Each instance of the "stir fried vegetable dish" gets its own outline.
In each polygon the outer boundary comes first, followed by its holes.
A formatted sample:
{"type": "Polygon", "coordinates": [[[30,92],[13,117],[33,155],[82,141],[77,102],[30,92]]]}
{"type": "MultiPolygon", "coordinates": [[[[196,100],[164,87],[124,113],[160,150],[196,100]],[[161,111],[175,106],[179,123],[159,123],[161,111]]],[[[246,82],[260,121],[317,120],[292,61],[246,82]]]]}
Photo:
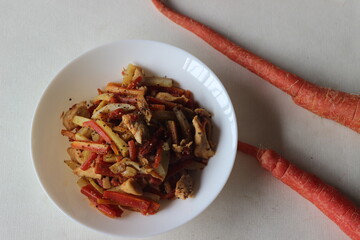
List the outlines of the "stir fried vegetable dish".
{"type": "Polygon", "coordinates": [[[70,146],[67,150],[71,160],[64,161],[79,178],[77,182],[80,188],[80,192],[86,196],[94,207],[107,216],[113,218],[120,217],[124,209],[140,212],[145,215],[151,215],[159,211],[161,199],[187,198],[192,197],[194,189],[194,182],[191,175],[193,171],[203,169],[214,154],[214,145],[210,138],[212,134],[211,114],[203,108],[199,107],[195,101],[191,92],[177,87],[172,79],[163,77],[147,77],[141,67],[130,64],[122,73],[123,81],[119,83],[108,83],[103,90],[98,89],[98,95],[88,103],[84,101],[73,105],[62,117],[64,128],[60,133],[69,138],[70,146]]]}

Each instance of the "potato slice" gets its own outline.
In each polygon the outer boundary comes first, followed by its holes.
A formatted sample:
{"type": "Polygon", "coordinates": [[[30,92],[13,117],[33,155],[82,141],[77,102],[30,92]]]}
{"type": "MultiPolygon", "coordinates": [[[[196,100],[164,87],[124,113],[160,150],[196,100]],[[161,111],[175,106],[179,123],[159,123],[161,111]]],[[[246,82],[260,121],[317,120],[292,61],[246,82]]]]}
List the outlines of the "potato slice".
{"type": "Polygon", "coordinates": [[[77,125],[82,127],[84,122],[90,121],[91,119],[79,116],[75,116],[72,121],[73,121],[73,123],[77,125]]]}
{"type": "Polygon", "coordinates": [[[159,77],[145,77],[144,82],[143,80],[143,85],[148,86],[155,86],[168,87],[172,87],[173,85],[173,80],[169,78],[159,77]]]}
{"type": "Polygon", "coordinates": [[[89,181],[84,177],[82,177],[78,179],[77,184],[80,188],[81,188],[89,184],[89,181]]]}
{"type": "Polygon", "coordinates": [[[131,194],[135,195],[140,196],[143,194],[143,191],[139,184],[133,179],[129,179],[120,185],[120,189],[125,192],[131,194]]]}
{"type": "Polygon", "coordinates": [[[68,153],[71,159],[72,160],[77,162],[81,164],[83,163],[83,155],[81,150],[69,147],[67,150],[68,153]]]}
{"type": "Polygon", "coordinates": [[[120,93],[126,95],[132,95],[134,96],[143,95],[145,94],[145,90],[143,89],[138,89],[140,90],[134,89],[129,89],[125,88],[120,85],[116,83],[110,83],[106,85],[105,91],[107,91],[113,93],[120,93]]]}
{"type": "Polygon", "coordinates": [[[70,160],[64,160],[64,163],[73,170],[80,166],[76,161],[70,160]]]}
{"type": "Polygon", "coordinates": [[[105,93],[101,94],[95,97],[95,99],[94,97],[92,101],[95,102],[100,101],[101,99],[101,101],[105,100],[106,101],[110,101],[110,99],[115,95],[112,93],[105,93]]]}
{"type": "Polygon", "coordinates": [[[133,77],[136,67],[135,65],[131,64],[129,64],[127,68],[124,71],[123,84],[128,85],[131,81],[133,77]]]}
{"type": "Polygon", "coordinates": [[[104,191],[104,189],[95,182],[94,179],[90,178],[88,179],[90,183],[95,189],[101,193],[105,192],[104,191]]]}
{"type": "Polygon", "coordinates": [[[91,140],[82,135],[78,133],[76,133],[75,136],[75,140],[80,141],[89,141],[91,140]]]}
{"type": "Polygon", "coordinates": [[[101,179],[101,175],[95,173],[95,169],[91,167],[92,168],[90,168],[85,171],[81,170],[80,167],[78,167],[73,170],[74,174],[76,174],[78,176],[82,177],[86,177],[98,179],[101,179]]]}

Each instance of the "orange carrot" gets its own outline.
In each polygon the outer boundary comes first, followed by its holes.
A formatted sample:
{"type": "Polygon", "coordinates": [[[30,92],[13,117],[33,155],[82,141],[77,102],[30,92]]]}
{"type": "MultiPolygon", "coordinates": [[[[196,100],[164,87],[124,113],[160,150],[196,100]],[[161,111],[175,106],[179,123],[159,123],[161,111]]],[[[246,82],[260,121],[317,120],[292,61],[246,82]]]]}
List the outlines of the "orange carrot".
{"type": "Polygon", "coordinates": [[[130,140],[129,142],[128,140],[129,150],[129,154],[130,158],[132,161],[136,161],[137,159],[137,151],[136,147],[135,142],[134,140],[130,140]]]}
{"type": "Polygon", "coordinates": [[[360,112],[358,108],[360,104],[360,96],[334,90],[333,89],[320,87],[282,69],[254,54],[242,48],[224,37],[210,28],[165,6],[160,0],[151,0],[158,10],[168,18],[177,24],[185,28],[198,36],[216,49],[235,62],[239,64],[290,95],[296,104],[322,117],[333,120],[360,133],[360,112]]]}
{"type": "Polygon", "coordinates": [[[81,170],[85,171],[90,168],[92,163],[94,162],[98,155],[94,152],[91,152],[90,156],[88,157],[80,167],[81,170]]]}
{"type": "Polygon", "coordinates": [[[238,144],[238,150],[254,157],[260,162],[261,166],[270,172],[273,176],[277,178],[297,192],[302,196],[311,202],[340,227],[350,238],[360,240],[360,209],[339,191],[333,187],[323,182],[315,176],[300,169],[285,159],[278,155],[275,151],[268,149],[261,149],[239,141],[238,144]]]}
{"type": "Polygon", "coordinates": [[[150,208],[151,202],[147,200],[145,200],[137,196],[128,194],[126,193],[111,191],[105,191],[103,194],[104,198],[108,199],[122,206],[129,207],[139,210],[144,214],[146,214],[150,208]]]}
{"type": "Polygon", "coordinates": [[[72,141],[76,140],[75,137],[75,133],[72,133],[74,132],[68,130],[62,129],[61,132],[62,135],[67,137],[70,138],[68,139],[72,141]]]}
{"type": "Polygon", "coordinates": [[[129,85],[127,88],[130,89],[134,89],[139,85],[142,80],[142,77],[140,76],[136,79],[130,84],[129,85]]]}
{"type": "Polygon", "coordinates": [[[160,143],[157,148],[157,149],[153,165],[153,168],[156,168],[154,169],[158,168],[162,159],[161,156],[162,158],[163,150],[162,143],[160,143]]]}
{"type": "Polygon", "coordinates": [[[150,106],[149,104],[150,110],[154,111],[159,110],[165,110],[166,109],[165,105],[161,104],[150,104],[150,106]]]}
{"type": "Polygon", "coordinates": [[[181,104],[176,103],[168,101],[153,97],[147,96],[146,99],[151,105],[164,105],[166,108],[171,109],[172,109],[178,106],[181,107],[181,104]]]}

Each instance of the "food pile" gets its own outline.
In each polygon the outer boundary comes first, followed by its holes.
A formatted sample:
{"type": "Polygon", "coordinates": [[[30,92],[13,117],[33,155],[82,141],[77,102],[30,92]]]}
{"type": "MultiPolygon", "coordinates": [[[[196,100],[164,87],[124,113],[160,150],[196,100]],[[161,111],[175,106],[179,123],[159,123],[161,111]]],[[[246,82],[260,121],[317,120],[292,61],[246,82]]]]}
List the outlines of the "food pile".
{"type": "Polygon", "coordinates": [[[108,83],[104,90],[98,89],[98,95],[88,103],[86,101],[75,104],[62,116],[64,128],[61,133],[69,139],[70,145],[67,151],[71,159],[65,162],[79,178],[78,183],[82,192],[98,210],[109,217],[120,217],[124,209],[140,212],[145,215],[154,214],[160,209],[160,199],[171,199],[178,198],[185,199],[193,195],[194,184],[191,172],[205,167],[210,157],[214,155],[214,145],[210,140],[212,127],[211,120],[211,114],[203,108],[199,108],[190,91],[175,87],[173,79],[162,77],[147,77],[141,67],[130,64],[122,73],[123,77],[122,83],[108,83]]]}

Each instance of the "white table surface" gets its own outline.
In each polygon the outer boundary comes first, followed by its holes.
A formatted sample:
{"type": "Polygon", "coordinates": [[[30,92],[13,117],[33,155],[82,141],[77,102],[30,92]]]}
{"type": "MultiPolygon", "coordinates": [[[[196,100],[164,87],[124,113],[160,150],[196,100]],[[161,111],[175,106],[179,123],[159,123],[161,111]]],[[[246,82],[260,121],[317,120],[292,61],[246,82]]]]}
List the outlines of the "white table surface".
{"type": "MultiPolygon", "coordinates": [[[[205,62],[221,79],[234,103],[238,121],[240,139],[256,145],[271,147],[300,166],[339,188],[360,204],[360,166],[359,151],[360,135],[331,121],[323,119],[295,105],[287,95],[231,61],[214,50],[197,37],[175,25],[156,11],[149,0],[52,0],[0,0],[0,148],[1,152],[0,217],[0,239],[115,239],[88,229],[72,221],[54,206],[40,186],[33,168],[30,153],[30,129],[35,108],[44,89],[59,70],[72,59],[86,51],[99,45],[121,39],[150,39],[169,43],[190,52],[205,62]]],[[[288,70],[320,85],[354,93],[360,93],[360,2],[355,0],[231,0],[217,1],[168,0],[174,8],[209,25],[234,41],[288,70]]],[[[261,168],[252,158],[238,154],[231,177],[220,195],[207,210],[194,220],[175,230],[149,239],[187,239],[347,239],[346,235],[315,207],[261,168]]]]}

